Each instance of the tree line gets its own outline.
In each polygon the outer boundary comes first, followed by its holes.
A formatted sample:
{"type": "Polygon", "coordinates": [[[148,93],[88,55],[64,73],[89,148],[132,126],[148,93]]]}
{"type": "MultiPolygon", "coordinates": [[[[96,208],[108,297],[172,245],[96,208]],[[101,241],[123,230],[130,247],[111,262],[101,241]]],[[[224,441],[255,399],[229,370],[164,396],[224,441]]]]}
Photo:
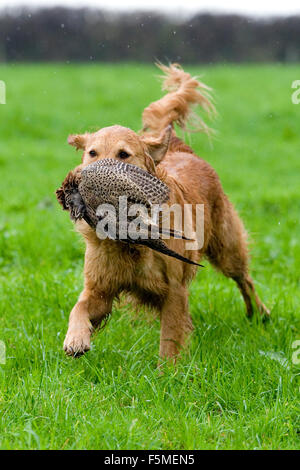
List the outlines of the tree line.
{"type": "Polygon", "coordinates": [[[25,9],[17,9],[0,12],[0,62],[53,61],[132,61],[153,62],[153,60],[176,61],[183,63],[248,62],[295,62],[300,60],[300,16],[258,19],[239,15],[197,14],[192,17],[180,19],[162,14],[145,12],[119,13],[110,13],[101,10],[84,8],[76,9],[58,7],[29,10],[25,9]]]}

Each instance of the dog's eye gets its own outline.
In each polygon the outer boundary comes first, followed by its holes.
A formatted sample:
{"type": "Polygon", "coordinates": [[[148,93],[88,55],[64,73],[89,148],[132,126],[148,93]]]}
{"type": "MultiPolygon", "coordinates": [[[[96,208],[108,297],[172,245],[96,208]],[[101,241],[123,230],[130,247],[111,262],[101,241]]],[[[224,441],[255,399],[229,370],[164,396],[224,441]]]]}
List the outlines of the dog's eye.
{"type": "Polygon", "coordinates": [[[95,150],[91,150],[89,153],[90,156],[92,157],[96,157],[97,156],[97,152],[95,150]]]}
{"type": "Polygon", "coordinates": [[[130,156],[126,151],[120,150],[122,151],[119,151],[118,157],[122,159],[125,159],[129,157],[130,156]]]}

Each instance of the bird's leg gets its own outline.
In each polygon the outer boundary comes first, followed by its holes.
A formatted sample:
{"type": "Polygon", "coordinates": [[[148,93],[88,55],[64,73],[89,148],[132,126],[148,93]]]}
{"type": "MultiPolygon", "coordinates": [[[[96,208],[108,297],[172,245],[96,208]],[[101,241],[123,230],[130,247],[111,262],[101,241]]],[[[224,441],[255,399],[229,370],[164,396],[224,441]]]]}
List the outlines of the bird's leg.
{"type": "Polygon", "coordinates": [[[171,359],[175,362],[180,349],[184,345],[187,338],[193,329],[192,322],[189,312],[188,305],[188,296],[187,289],[183,286],[177,285],[171,287],[168,294],[161,311],[161,325],[160,348],[160,357],[163,359],[171,359]]]}
{"type": "Polygon", "coordinates": [[[81,294],[77,302],[70,313],[68,331],[64,343],[64,349],[67,355],[76,356],[80,356],[90,349],[90,338],[95,327],[100,325],[103,320],[110,314],[112,306],[112,297],[105,294],[99,291],[92,290],[85,288],[81,294]]]}

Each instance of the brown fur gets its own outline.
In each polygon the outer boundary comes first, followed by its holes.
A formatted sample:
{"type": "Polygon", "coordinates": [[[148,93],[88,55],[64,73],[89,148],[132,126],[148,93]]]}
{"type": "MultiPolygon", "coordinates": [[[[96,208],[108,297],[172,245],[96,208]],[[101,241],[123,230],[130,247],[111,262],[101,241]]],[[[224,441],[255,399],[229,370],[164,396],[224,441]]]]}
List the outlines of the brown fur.
{"type": "MultiPolygon", "coordinates": [[[[127,128],[116,126],[105,128],[93,134],[70,136],[69,143],[84,151],[81,164],[75,173],[69,173],[68,178],[75,178],[82,167],[100,158],[119,158],[120,149],[130,154],[126,162],[137,165],[155,175],[166,183],[170,189],[170,203],[189,204],[204,204],[205,224],[204,246],[198,251],[185,251],[185,240],[179,239],[165,240],[169,247],[192,260],[199,262],[204,255],[226,276],[235,280],[244,298],[248,317],[253,314],[253,302],[262,314],[270,314],[256,294],[248,270],[248,258],[245,229],[236,212],[223,191],[217,174],[209,164],[195,155],[192,149],[176,137],[172,126],[175,121],[184,128],[191,115],[191,105],[199,104],[207,111],[214,111],[205,86],[185,72],[177,65],[162,68],[166,75],[165,86],[169,91],[162,99],[150,105],[143,113],[144,128],[140,135],[127,128]],[[88,153],[92,150],[97,153],[93,157],[88,153]]],[[[193,328],[188,305],[188,283],[195,276],[196,267],[141,246],[133,247],[122,242],[98,239],[94,231],[83,221],[79,221],[76,228],[84,237],[86,244],[84,272],[84,289],[70,315],[69,327],[64,345],[67,354],[80,355],[89,349],[91,333],[111,312],[113,299],[123,292],[129,292],[139,303],[149,305],[159,311],[161,323],[160,356],[167,358],[175,358],[193,328]]],[[[207,131],[207,126],[200,120],[200,127],[207,131]]]]}

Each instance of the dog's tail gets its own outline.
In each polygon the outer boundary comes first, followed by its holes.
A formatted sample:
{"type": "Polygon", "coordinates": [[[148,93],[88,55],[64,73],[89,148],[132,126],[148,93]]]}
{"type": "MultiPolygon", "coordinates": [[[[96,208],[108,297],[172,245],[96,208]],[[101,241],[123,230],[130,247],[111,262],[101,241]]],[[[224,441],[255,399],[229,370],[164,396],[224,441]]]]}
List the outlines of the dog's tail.
{"type": "Polygon", "coordinates": [[[142,118],[143,122],[143,131],[148,131],[154,134],[160,134],[168,125],[176,123],[185,130],[190,132],[195,131],[201,131],[206,133],[210,133],[210,129],[206,124],[201,117],[193,113],[193,109],[196,105],[200,105],[205,112],[210,116],[216,113],[210,94],[211,89],[201,82],[187,73],[177,64],[172,64],[169,66],[165,66],[159,63],[157,66],[164,72],[162,89],[168,91],[164,97],[157,101],[152,103],[144,110],[142,118]],[[193,126],[188,128],[188,124],[193,126]]]}

